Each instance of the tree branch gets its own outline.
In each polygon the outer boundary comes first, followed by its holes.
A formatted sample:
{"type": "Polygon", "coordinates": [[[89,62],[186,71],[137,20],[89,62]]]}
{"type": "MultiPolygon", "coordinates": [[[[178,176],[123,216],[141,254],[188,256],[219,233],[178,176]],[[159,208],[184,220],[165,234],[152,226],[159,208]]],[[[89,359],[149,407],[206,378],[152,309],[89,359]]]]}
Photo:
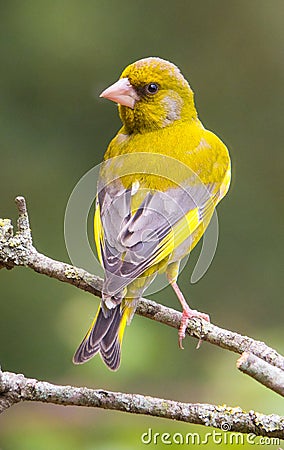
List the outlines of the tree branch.
{"type": "Polygon", "coordinates": [[[244,373],[247,374],[267,387],[278,393],[284,397],[284,372],[280,369],[267,363],[259,358],[253,354],[246,352],[244,352],[237,362],[237,368],[244,373]]]}
{"type": "MultiPolygon", "coordinates": [[[[187,404],[131,394],[111,393],[104,391],[96,391],[85,388],[79,388],[56,386],[43,382],[27,379],[22,376],[5,372],[0,381],[4,394],[0,397],[0,406],[4,409],[21,400],[43,401],[64,404],[91,406],[101,407],[157,416],[218,427],[224,421],[229,423],[232,431],[250,432],[270,436],[283,436],[284,428],[283,418],[275,415],[266,416],[253,412],[245,413],[239,408],[218,407],[213,405],[187,404]]],[[[102,279],[82,269],[50,258],[38,252],[33,244],[25,198],[17,196],[16,203],[19,214],[17,231],[14,235],[12,223],[9,219],[0,219],[0,269],[4,267],[11,269],[16,266],[26,266],[40,273],[75,286],[97,296],[101,297],[102,279]]],[[[246,353],[238,362],[238,368],[279,394],[284,395],[282,382],[284,371],[284,357],[262,342],[216,326],[200,319],[191,319],[186,332],[191,336],[240,354],[247,352],[251,355],[246,363],[246,353]],[[265,366],[266,375],[262,374],[265,366]]],[[[142,298],[139,302],[136,312],[140,315],[175,328],[179,328],[181,319],[181,313],[147,299],[142,298]]]]}
{"type": "Polygon", "coordinates": [[[0,409],[0,413],[12,404],[22,401],[35,401],[70,406],[86,406],[146,415],[213,427],[227,431],[245,433],[252,433],[258,436],[275,437],[280,439],[284,439],[284,418],[274,414],[265,415],[252,411],[246,413],[240,407],[233,408],[225,406],[217,406],[209,404],[199,404],[185,403],[137,394],[133,394],[90,389],[83,387],[62,386],[27,378],[22,375],[8,372],[0,372],[0,409]]]}

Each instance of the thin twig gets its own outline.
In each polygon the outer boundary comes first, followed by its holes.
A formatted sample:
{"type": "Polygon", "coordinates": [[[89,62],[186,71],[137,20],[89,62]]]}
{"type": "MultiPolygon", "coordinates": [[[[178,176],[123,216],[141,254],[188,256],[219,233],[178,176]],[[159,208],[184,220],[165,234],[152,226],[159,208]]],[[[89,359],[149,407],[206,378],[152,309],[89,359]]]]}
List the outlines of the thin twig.
{"type": "Polygon", "coordinates": [[[237,362],[237,368],[244,373],[250,376],[264,385],[269,388],[278,393],[284,397],[284,372],[278,368],[264,361],[253,354],[246,352],[244,352],[237,362]]]}
{"type": "MultiPolygon", "coordinates": [[[[6,394],[10,395],[10,402],[31,401],[50,403],[68,406],[86,406],[146,415],[213,427],[228,431],[244,433],[252,433],[258,436],[266,436],[284,439],[284,418],[274,414],[265,415],[252,411],[247,413],[238,407],[217,406],[209,404],[199,404],[185,403],[137,394],[133,394],[107,391],[100,389],[95,390],[82,387],[62,386],[27,378],[22,375],[8,372],[0,373],[0,404],[1,413],[1,400],[6,394]]],[[[4,403],[2,410],[6,407],[4,403]]]]}

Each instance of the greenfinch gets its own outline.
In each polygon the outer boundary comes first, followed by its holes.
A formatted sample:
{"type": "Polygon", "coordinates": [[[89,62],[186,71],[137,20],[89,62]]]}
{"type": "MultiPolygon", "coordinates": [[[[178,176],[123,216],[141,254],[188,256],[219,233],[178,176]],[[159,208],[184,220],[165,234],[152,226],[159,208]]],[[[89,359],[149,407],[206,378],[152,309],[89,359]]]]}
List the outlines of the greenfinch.
{"type": "Polygon", "coordinates": [[[123,71],[119,80],[101,93],[100,97],[111,100],[118,104],[119,113],[123,126],[109,144],[101,167],[97,190],[94,230],[97,252],[104,271],[104,280],[102,292],[102,300],[97,313],[87,333],[72,359],[77,364],[83,363],[99,352],[103,360],[110,369],[117,370],[121,359],[121,345],[126,324],[131,321],[139,299],[158,273],[165,273],[182,306],[182,317],[179,333],[179,344],[181,348],[189,318],[196,317],[209,320],[209,315],[190,309],[177,283],[181,259],[190,253],[205,232],[216,206],[228,191],[231,177],[230,157],[227,148],[216,135],[205,129],[198,117],[194,102],[193,91],[177,67],[168,61],[155,57],[148,57],[140,60],[130,65],[123,71]]]}

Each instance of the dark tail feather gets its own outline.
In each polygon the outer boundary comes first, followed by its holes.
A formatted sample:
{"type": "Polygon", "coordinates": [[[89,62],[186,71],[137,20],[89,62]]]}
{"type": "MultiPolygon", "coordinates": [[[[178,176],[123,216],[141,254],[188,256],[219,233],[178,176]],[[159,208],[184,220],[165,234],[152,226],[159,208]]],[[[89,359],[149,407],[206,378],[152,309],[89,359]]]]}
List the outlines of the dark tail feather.
{"type": "Polygon", "coordinates": [[[121,350],[121,345],[124,329],[126,324],[126,320],[128,316],[127,309],[122,312],[119,304],[114,308],[108,310],[108,315],[106,318],[100,306],[96,316],[91,326],[82,342],[76,352],[73,358],[73,362],[76,364],[80,364],[85,362],[95,355],[96,353],[100,352],[102,358],[106,365],[112,370],[117,370],[120,364],[121,350]]]}

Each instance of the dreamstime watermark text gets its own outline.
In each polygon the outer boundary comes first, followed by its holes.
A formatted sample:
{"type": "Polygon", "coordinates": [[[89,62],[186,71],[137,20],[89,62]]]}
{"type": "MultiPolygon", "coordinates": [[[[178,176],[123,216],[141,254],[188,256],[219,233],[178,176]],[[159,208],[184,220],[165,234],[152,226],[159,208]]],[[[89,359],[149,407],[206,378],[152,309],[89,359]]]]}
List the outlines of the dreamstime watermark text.
{"type": "Polygon", "coordinates": [[[280,445],[280,439],[275,437],[257,436],[253,433],[245,434],[234,432],[229,432],[230,426],[227,422],[221,425],[222,431],[213,430],[204,434],[200,434],[196,432],[183,433],[179,432],[164,432],[162,433],[155,431],[151,428],[141,434],[141,442],[145,445],[162,445],[160,444],[169,445],[198,445],[196,446],[214,444],[221,445],[219,444],[228,445],[280,445]]]}

